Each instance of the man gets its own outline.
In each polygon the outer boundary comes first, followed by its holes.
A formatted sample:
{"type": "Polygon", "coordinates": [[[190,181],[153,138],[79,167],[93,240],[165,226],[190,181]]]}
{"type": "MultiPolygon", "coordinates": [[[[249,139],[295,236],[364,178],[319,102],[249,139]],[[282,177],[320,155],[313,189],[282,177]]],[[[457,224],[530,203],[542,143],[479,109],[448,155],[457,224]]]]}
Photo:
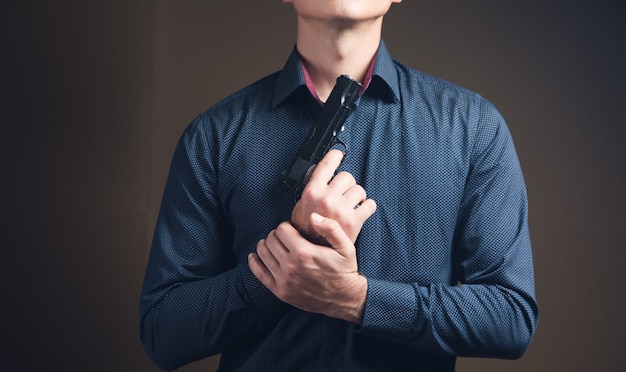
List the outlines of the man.
{"type": "Polygon", "coordinates": [[[456,356],[515,358],[522,356],[534,334],[538,313],[535,297],[524,180],[506,124],[494,107],[479,95],[394,62],[381,39],[382,19],[392,4],[401,0],[283,0],[294,5],[298,23],[297,45],[281,72],[275,73],[232,95],[200,115],[185,132],[175,152],[150,255],[141,302],[141,336],[148,356],[166,370],[221,352],[220,370],[454,371],[456,356]],[[347,155],[331,150],[317,166],[297,203],[280,176],[289,166],[338,76],[344,74],[363,82],[364,88],[339,137],[349,148],[347,155]]]}

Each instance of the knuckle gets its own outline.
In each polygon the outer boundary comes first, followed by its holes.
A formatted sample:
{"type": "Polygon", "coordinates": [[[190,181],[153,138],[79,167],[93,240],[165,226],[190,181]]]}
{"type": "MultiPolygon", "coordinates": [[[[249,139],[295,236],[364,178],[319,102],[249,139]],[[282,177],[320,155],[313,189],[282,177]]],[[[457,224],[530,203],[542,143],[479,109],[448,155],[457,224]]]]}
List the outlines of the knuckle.
{"type": "Polygon", "coordinates": [[[297,274],[299,271],[301,266],[310,260],[310,254],[307,250],[301,249],[296,249],[298,250],[293,250],[290,254],[292,262],[287,265],[287,269],[290,274],[297,274]]]}
{"type": "Polygon", "coordinates": [[[326,196],[320,200],[320,205],[326,210],[330,210],[335,205],[334,200],[330,197],[326,196]]]}
{"type": "Polygon", "coordinates": [[[282,234],[286,233],[288,228],[289,223],[285,221],[279,224],[276,229],[276,233],[275,234],[279,236],[282,234]]]}
{"type": "Polygon", "coordinates": [[[343,184],[347,187],[353,187],[357,184],[356,180],[352,174],[346,171],[342,171],[336,175],[334,180],[338,180],[336,181],[343,184]]]}
{"type": "Polygon", "coordinates": [[[301,200],[312,200],[314,201],[320,198],[321,193],[317,187],[305,187],[303,191],[301,196],[301,200]]]}
{"type": "Polygon", "coordinates": [[[362,198],[362,200],[365,200],[367,196],[366,190],[360,185],[355,185],[354,187],[356,194],[362,198]]]}
{"type": "Polygon", "coordinates": [[[336,174],[335,178],[344,178],[347,180],[354,181],[356,182],[352,174],[346,171],[342,171],[336,174]]]}

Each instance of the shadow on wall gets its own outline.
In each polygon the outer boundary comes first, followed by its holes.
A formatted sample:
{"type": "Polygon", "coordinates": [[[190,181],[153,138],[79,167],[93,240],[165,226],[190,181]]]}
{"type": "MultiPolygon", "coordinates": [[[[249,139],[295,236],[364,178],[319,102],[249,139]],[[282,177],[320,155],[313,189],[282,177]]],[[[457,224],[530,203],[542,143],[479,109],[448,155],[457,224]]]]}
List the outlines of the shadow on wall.
{"type": "MultiPolygon", "coordinates": [[[[4,366],[13,370],[122,370],[157,371],[145,357],[138,338],[138,300],[148,248],[173,148],[182,131],[195,115],[231,92],[282,67],[294,43],[293,14],[289,5],[195,1],[109,1],[99,4],[73,1],[25,2],[9,0],[0,5],[2,36],[7,48],[0,73],[7,89],[0,147],[4,154],[2,194],[5,267],[5,331],[4,366]]],[[[478,359],[459,359],[458,371],[619,370],[621,337],[626,331],[624,302],[616,296],[624,253],[626,194],[626,173],[622,171],[626,156],[619,141],[626,137],[624,93],[626,85],[623,11],[620,3],[582,1],[506,4],[493,0],[478,4],[456,1],[441,3],[404,2],[394,7],[385,22],[385,40],[393,55],[406,64],[477,91],[496,104],[510,125],[527,180],[541,319],[536,337],[525,357],[515,362],[478,359]]],[[[217,356],[180,369],[184,371],[214,370],[217,356]]]]}

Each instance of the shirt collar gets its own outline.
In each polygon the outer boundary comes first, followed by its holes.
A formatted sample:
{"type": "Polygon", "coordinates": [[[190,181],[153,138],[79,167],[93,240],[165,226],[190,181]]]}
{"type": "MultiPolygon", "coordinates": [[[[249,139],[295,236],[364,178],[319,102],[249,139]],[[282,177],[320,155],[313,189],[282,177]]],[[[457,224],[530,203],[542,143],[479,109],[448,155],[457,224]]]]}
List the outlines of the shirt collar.
{"type": "MultiPolygon", "coordinates": [[[[400,96],[399,91],[399,84],[394,62],[382,39],[376,56],[372,79],[364,94],[372,96],[377,96],[383,99],[393,102],[397,102],[400,96]]],[[[306,80],[302,68],[299,54],[296,47],[294,47],[283,69],[279,74],[274,93],[273,103],[273,107],[277,106],[298,89],[304,87],[306,90],[306,80]]]]}

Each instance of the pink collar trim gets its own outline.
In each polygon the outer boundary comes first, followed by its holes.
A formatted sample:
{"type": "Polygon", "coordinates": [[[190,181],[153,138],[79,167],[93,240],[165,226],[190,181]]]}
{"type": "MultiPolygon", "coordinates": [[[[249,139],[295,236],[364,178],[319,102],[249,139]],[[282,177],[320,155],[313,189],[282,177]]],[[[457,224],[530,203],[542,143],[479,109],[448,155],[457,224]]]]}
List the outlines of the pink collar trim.
{"type": "MultiPolygon", "coordinates": [[[[317,93],[309,73],[304,63],[300,59],[300,64],[302,69],[306,86],[309,91],[312,95],[317,101],[321,105],[325,104],[319,97],[317,93]]],[[[372,79],[373,72],[375,64],[376,57],[374,57],[371,62],[365,77],[362,88],[359,94],[360,96],[367,89],[372,79]]]]}

